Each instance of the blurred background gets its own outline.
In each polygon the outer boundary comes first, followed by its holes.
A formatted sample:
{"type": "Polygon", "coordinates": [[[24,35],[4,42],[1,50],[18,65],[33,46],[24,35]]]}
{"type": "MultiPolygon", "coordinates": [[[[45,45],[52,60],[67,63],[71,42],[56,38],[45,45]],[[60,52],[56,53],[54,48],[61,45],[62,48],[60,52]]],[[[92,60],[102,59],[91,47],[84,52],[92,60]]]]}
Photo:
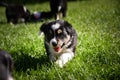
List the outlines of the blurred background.
{"type": "MultiPolygon", "coordinates": [[[[20,4],[32,3],[32,4],[35,3],[42,3],[47,1],[51,1],[49,0],[0,0],[2,1],[10,3],[22,3],[20,4]]],[[[87,1],[85,0],[67,0],[70,1],[87,1]]]]}

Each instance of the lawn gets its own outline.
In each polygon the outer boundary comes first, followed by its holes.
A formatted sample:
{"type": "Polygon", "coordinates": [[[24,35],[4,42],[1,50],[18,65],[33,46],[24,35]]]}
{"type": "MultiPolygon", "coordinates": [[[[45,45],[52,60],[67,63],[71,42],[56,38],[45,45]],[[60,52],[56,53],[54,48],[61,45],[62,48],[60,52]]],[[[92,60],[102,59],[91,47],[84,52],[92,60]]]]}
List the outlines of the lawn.
{"type": "MultiPolygon", "coordinates": [[[[68,6],[67,17],[63,19],[66,20],[71,23],[76,30],[78,35],[78,41],[75,58],[69,62],[62,68],[60,68],[54,64],[49,62],[48,58],[47,58],[44,46],[43,40],[44,36],[39,37],[38,32],[39,34],[39,28],[43,23],[48,21],[52,21],[53,19],[46,20],[34,23],[29,23],[27,24],[21,23],[17,25],[11,25],[6,23],[6,20],[4,12],[5,8],[1,7],[0,8],[0,47],[8,52],[12,55],[14,62],[14,68],[13,75],[15,79],[16,80],[120,80],[120,4],[119,6],[120,2],[119,0],[85,0],[80,1],[70,1],[68,2],[68,6]]],[[[27,8],[31,10],[32,12],[35,11],[49,11],[49,2],[46,2],[42,3],[26,4],[27,8]]]]}

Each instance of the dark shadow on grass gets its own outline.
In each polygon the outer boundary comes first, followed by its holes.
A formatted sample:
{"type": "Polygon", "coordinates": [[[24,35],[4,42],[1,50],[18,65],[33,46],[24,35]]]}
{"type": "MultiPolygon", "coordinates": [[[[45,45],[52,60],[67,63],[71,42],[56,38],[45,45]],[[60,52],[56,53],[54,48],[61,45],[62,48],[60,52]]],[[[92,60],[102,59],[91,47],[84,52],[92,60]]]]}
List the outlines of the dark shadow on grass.
{"type": "Polygon", "coordinates": [[[46,66],[51,67],[51,63],[48,58],[48,57],[44,55],[40,56],[40,58],[38,58],[32,57],[26,54],[22,53],[21,55],[16,55],[18,54],[13,55],[14,63],[14,70],[19,72],[20,71],[26,72],[28,70],[26,69],[31,69],[35,70],[39,67],[40,69],[42,66],[46,66]]]}
{"type": "Polygon", "coordinates": [[[6,24],[6,22],[2,21],[0,21],[0,24],[6,24]]]}

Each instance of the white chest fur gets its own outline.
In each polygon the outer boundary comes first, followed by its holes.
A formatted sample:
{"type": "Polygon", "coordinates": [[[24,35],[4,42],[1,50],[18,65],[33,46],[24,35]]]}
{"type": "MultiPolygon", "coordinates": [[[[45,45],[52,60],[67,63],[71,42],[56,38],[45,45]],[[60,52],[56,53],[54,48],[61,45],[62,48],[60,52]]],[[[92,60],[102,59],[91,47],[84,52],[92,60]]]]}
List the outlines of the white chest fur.
{"type": "Polygon", "coordinates": [[[60,52],[61,53],[54,52],[54,50],[50,48],[51,55],[50,53],[49,57],[51,61],[55,61],[56,65],[57,64],[62,68],[64,65],[65,64],[74,57],[74,54],[71,49],[65,49],[60,52]]]}

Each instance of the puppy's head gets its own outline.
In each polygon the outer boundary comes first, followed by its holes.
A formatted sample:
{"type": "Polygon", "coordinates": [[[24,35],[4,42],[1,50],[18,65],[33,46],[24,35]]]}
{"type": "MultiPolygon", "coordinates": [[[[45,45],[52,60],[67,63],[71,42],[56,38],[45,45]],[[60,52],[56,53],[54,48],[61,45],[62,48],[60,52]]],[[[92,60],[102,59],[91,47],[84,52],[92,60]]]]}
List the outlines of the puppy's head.
{"type": "Polygon", "coordinates": [[[7,52],[0,49],[0,80],[13,80],[12,76],[12,72],[13,64],[12,59],[10,55],[10,54],[7,53],[7,52]]]}
{"type": "Polygon", "coordinates": [[[58,21],[54,21],[46,23],[45,23],[40,27],[40,31],[44,33],[45,37],[45,43],[46,43],[52,48],[54,52],[58,53],[62,52],[62,51],[65,47],[66,44],[70,41],[72,33],[72,26],[66,21],[60,20],[56,20],[58,21]]]}

